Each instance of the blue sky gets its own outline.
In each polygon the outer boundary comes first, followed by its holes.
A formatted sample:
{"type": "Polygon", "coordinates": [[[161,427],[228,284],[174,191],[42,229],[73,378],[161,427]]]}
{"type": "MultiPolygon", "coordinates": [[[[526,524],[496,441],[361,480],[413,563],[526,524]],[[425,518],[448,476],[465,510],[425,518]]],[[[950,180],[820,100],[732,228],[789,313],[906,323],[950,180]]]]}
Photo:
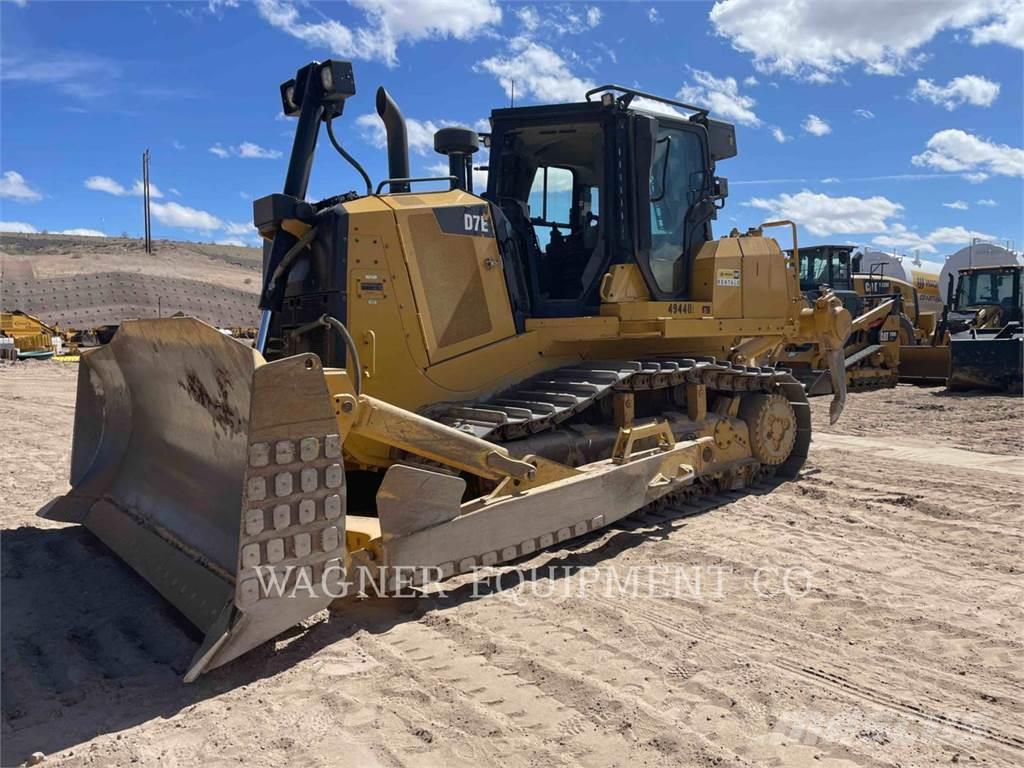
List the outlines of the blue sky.
{"type": "MultiPolygon", "coordinates": [[[[372,114],[375,86],[386,84],[409,119],[414,173],[428,172],[442,160],[429,146],[432,130],[448,124],[478,125],[493,107],[507,106],[512,79],[519,104],[577,100],[591,84],[617,82],[711,106],[713,114],[738,123],[739,157],[720,164],[719,173],[730,178],[731,195],[718,223],[719,233],[781,215],[799,220],[804,242],[854,242],[939,260],[976,236],[1023,245],[1024,4],[1017,0],[971,0],[889,3],[872,0],[727,0],[723,2],[518,4],[476,0],[352,0],[348,2],[42,2],[0,3],[0,221],[3,229],[92,230],[112,235],[141,233],[141,201],[136,191],[142,149],[151,149],[155,237],[254,243],[250,200],[281,188],[293,124],[279,116],[278,85],[306,61],[333,57],[354,60],[358,92],[335,127],[376,181],[387,174],[379,127],[372,114]]],[[[356,177],[323,141],[314,170],[311,198],[360,187],[356,177]]]]}

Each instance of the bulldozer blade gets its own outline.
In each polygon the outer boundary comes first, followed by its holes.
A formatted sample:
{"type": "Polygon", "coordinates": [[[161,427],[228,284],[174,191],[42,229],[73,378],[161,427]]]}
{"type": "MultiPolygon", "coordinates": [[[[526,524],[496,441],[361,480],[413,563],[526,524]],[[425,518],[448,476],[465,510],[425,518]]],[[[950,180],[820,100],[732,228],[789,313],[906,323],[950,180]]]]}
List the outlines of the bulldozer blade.
{"type": "Polygon", "coordinates": [[[192,318],[126,321],[108,346],[83,353],[80,365],[72,458],[71,491],[39,514],[51,519],[82,523],[140,574],[206,635],[187,672],[186,681],[230,660],[326,607],[344,576],[345,540],[345,489],[337,424],[318,357],[304,354],[267,364],[255,350],[192,318]]]}

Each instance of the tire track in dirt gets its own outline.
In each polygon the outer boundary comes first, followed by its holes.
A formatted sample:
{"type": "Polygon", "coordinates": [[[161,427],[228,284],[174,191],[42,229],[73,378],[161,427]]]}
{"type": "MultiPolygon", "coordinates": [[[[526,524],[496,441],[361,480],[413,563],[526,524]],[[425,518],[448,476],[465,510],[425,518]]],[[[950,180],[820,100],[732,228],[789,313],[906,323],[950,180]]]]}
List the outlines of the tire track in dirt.
{"type": "MultiPolygon", "coordinates": [[[[747,747],[737,745],[749,740],[730,708],[735,702],[719,692],[671,686],[677,666],[667,667],[639,657],[627,648],[622,648],[558,621],[558,615],[546,619],[533,610],[536,604],[529,609],[511,608],[522,615],[517,623],[531,639],[526,645],[503,633],[496,633],[479,621],[486,621],[487,608],[482,608],[477,617],[445,614],[431,618],[437,628],[474,652],[489,654],[490,661],[577,708],[598,725],[597,731],[612,731],[632,742],[634,761],[654,760],[654,764],[715,765],[730,763],[748,764],[747,747]],[[718,739],[724,733],[733,738],[718,739]]],[[[808,760],[822,749],[792,743],[784,753],[795,762],[808,760]]],[[[505,616],[510,609],[504,600],[500,611],[505,616]]],[[[841,745],[833,745],[833,751],[847,752],[841,745]]],[[[828,766],[832,760],[815,763],[828,766]]]]}
{"type": "MultiPolygon", "coordinates": [[[[1020,752],[1024,752],[1024,738],[984,725],[942,713],[915,702],[910,702],[891,696],[879,688],[867,685],[855,683],[840,675],[808,664],[795,662],[776,656],[777,650],[761,647],[762,651],[771,654],[772,658],[758,663],[767,663],[780,669],[803,678],[818,686],[824,685],[838,690],[852,698],[868,701],[896,712],[953,728],[964,733],[979,737],[1020,752]]],[[[729,649],[715,633],[680,628],[677,620],[647,607],[630,606],[629,613],[642,617],[671,633],[713,644],[729,649]]],[[[610,601],[598,596],[590,596],[589,599],[610,605],[610,601]]],[[[798,654],[804,653],[802,648],[792,647],[792,651],[798,654]]]]}
{"type": "MultiPolygon", "coordinates": [[[[748,528],[732,525],[741,516],[736,513],[742,502],[729,508],[729,526],[714,525],[710,547],[699,537],[691,536],[684,541],[673,540],[667,537],[652,544],[655,562],[687,562],[718,567],[729,566],[734,572],[750,577],[757,564],[735,558],[737,551],[733,543],[749,544],[751,553],[762,552],[765,544],[762,528],[755,525],[748,528]],[[671,552],[679,552],[680,556],[672,557],[671,552]]],[[[830,572],[826,608],[834,613],[837,608],[847,608],[847,615],[869,615],[876,624],[906,622],[908,617],[897,612],[897,607],[915,607],[913,601],[905,598],[900,606],[888,598],[871,601],[863,596],[856,582],[850,582],[848,593],[836,598],[836,581],[844,582],[839,571],[847,565],[828,558],[827,549],[824,553],[804,550],[798,553],[830,572]],[[846,606],[837,606],[836,602],[845,602],[846,606]]],[[[963,644],[965,635],[987,644],[986,651],[997,650],[1004,658],[1005,686],[988,684],[985,691],[973,691],[974,701],[985,700],[995,689],[1001,699],[1012,702],[1017,699],[1013,657],[1020,654],[1022,644],[977,631],[971,627],[923,618],[915,624],[923,630],[929,626],[944,634],[954,649],[963,644]]],[[[756,613],[736,609],[736,599],[729,601],[729,608],[714,602],[690,602],[682,595],[680,602],[697,613],[697,620],[710,611],[719,617],[724,625],[764,625],[764,634],[776,637],[786,634],[790,624],[756,613]]],[[[914,645],[905,651],[902,645],[880,645],[870,636],[857,638],[858,645],[867,642],[878,650],[885,650],[875,661],[897,662],[888,651],[896,650],[906,655],[898,663],[912,663],[923,672],[941,680],[957,682],[955,673],[922,663],[920,659],[934,654],[934,643],[922,653],[914,645]]],[[[814,632],[824,657],[834,653],[837,637],[820,632],[814,632]]],[[[1019,603],[1006,603],[993,606],[1004,611],[1018,608],[1019,603]]],[[[684,524],[682,520],[670,520],[661,524],[671,527],[684,524]]],[[[948,592],[955,594],[957,585],[951,582],[948,592]]],[[[778,552],[784,548],[773,544],[771,551],[778,552]]],[[[933,588],[942,589],[942,584],[932,584],[933,588]]],[[[990,674],[1000,670],[988,668],[990,674]]],[[[861,550],[869,547],[858,545],[861,550]]]]}

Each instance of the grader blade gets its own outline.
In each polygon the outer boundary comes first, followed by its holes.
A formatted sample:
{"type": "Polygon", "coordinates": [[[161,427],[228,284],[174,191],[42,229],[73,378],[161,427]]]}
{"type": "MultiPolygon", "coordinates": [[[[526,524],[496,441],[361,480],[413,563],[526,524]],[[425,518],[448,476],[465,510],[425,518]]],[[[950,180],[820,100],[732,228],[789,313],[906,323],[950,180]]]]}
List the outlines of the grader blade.
{"type": "Polygon", "coordinates": [[[191,318],[126,321],[108,346],[83,354],[79,375],[70,492],[39,514],[51,519],[83,523],[207,635],[186,676],[187,681],[234,658],[329,605],[333,586],[343,579],[345,494],[340,440],[320,361],[313,355],[302,355],[267,364],[256,351],[191,318]]]}

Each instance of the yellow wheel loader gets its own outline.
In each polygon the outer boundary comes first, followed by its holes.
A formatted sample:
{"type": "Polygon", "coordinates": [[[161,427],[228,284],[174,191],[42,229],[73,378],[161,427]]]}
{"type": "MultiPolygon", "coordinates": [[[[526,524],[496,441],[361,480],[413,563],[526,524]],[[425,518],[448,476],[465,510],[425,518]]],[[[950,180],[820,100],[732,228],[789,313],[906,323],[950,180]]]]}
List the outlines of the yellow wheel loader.
{"type": "Polygon", "coordinates": [[[952,274],[950,278],[948,309],[942,324],[948,331],[948,388],[955,391],[975,389],[1005,391],[1015,394],[1024,393],[1024,291],[1022,287],[1024,268],[1018,264],[960,269],[954,296],[952,274]]]}
{"type": "MultiPolygon", "coordinates": [[[[472,157],[482,143],[474,131],[446,127],[435,136],[435,149],[448,157],[449,175],[437,180],[410,178],[405,123],[387,91],[377,91],[377,109],[387,129],[389,178],[376,185],[336,138],[332,123],[356,88],[350,63],[329,61],[307,65],[280,87],[283,111],[299,119],[283,192],[254,202],[255,225],[266,240],[261,325],[254,349],[190,317],[125,322],[109,345],[82,355],[69,493],[42,513],[54,519],[82,522],[206,633],[185,679],[223,664],[323,609],[341,594],[382,592],[512,561],[601,528],[650,505],[678,503],[694,495],[740,488],[771,473],[794,478],[807,456],[812,421],[803,388],[787,371],[764,365],[780,344],[811,339],[840,359],[851,318],[831,293],[805,307],[795,264],[760,228],[713,240],[710,226],[728,191],[715,163],[736,154],[734,129],[698,107],[611,85],[590,91],[581,103],[493,110],[486,192],[474,194],[472,157]],[[321,124],[335,148],[361,175],[367,189],[311,203],[304,198],[321,124]]],[[[845,379],[840,377],[832,417],[842,409],[845,379]]]]}

